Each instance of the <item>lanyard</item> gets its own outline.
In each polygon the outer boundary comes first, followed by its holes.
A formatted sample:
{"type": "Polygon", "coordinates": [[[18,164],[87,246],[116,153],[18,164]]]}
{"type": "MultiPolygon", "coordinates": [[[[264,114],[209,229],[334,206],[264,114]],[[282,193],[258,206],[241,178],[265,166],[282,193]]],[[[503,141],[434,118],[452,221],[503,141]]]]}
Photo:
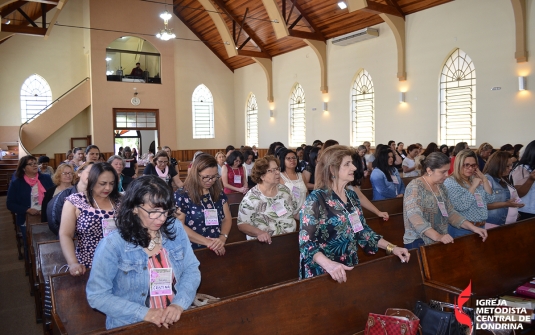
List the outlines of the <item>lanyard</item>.
{"type": "MultiPolygon", "coordinates": [[[[215,208],[215,204],[212,199],[210,193],[208,193],[208,196],[209,200],[211,203],[213,207],[213,209],[217,209],[215,208]]],[[[202,200],[201,199],[201,204],[205,210],[206,209],[207,209],[204,204],[202,200]]]]}
{"type": "MultiPolygon", "coordinates": [[[[112,207],[112,210],[115,214],[115,208],[112,202],[110,201],[112,200],[108,198],[109,201],[112,207]]],[[[97,201],[95,199],[95,204],[98,210],[101,211],[102,211],[98,205],[97,201]]]]}
{"type": "MultiPolygon", "coordinates": [[[[426,183],[430,188],[431,191],[435,198],[437,202],[438,205],[439,201],[437,197],[432,189],[432,188],[425,178],[426,177],[422,177],[426,183]]],[[[444,201],[444,196],[443,196],[439,187],[437,187],[439,191],[441,197],[444,201]]]]}
{"type": "MultiPolygon", "coordinates": [[[[339,200],[336,201],[341,205],[341,206],[344,212],[347,214],[348,218],[349,218],[350,213],[349,212],[345,207],[345,205],[339,200]]],[[[347,197],[352,206],[355,211],[357,208],[349,196],[347,192],[347,190],[345,190],[346,197],[347,197]]]]}

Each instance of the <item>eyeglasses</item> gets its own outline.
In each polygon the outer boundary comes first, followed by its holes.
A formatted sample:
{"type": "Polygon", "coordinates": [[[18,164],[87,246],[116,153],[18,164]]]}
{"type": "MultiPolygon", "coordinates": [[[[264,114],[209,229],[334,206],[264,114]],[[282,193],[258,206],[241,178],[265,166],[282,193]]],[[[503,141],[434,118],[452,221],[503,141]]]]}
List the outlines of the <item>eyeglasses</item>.
{"type": "Polygon", "coordinates": [[[476,169],[478,166],[478,164],[470,164],[467,163],[463,164],[463,167],[466,169],[473,168],[471,169],[476,169]]]}
{"type": "Polygon", "coordinates": [[[25,165],[27,166],[34,167],[38,166],[38,164],[34,162],[35,163],[29,163],[25,165]]]}
{"type": "Polygon", "coordinates": [[[157,163],[160,164],[168,164],[169,161],[163,161],[157,160],[157,163]]]}
{"type": "Polygon", "coordinates": [[[269,169],[268,168],[267,173],[272,173],[272,174],[276,173],[280,173],[281,169],[280,167],[276,167],[278,168],[269,169]]]}
{"type": "Polygon", "coordinates": [[[293,156],[291,157],[287,157],[284,159],[288,160],[292,160],[290,161],[297,160],[297,157],[293,156]]]}
{"type": "Polygon", "coordinates": [[[149,218],[153,220],[161,218],[162,215],[165,217],[163,218],[167,218],[175,212],[177,210],[174,207],[166,211],[149,211],[142,207],[138,205],[137,207],[141,209],[147,213],[149,218]]]}
{"type": "Polygon", "coordinates": [[[203,176],[199,174],[199,177],[200,175],[202,181],[205,182],[209,182],[213,180],[217,180],[221,177],[219,175],[207,176],[203,176]]]}
{"type": "Polygon", "coordinates": [[[71,172],[62,172],[62,175],[73,175],[73,173],[71,172]]]}

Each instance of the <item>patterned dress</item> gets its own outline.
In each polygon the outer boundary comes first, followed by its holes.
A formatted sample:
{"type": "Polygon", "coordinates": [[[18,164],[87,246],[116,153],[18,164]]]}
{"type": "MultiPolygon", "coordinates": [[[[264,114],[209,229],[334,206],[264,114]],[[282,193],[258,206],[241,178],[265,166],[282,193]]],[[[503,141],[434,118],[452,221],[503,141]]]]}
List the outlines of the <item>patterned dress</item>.
{"type": "MultiPolygon", "coordinates": [[[[201,200],[201,204],[197,204],[193,203],[188,193],[183,188],[174,193],[175,201],[179,210],[186,215],[184,224],[195,232],[205,237],[218,238],[221,233],[221,225],[225,217],[223,206],[228,200],[226,196],[222,191],[217,202],[214,202],[209,194],[202,195],[201,200]],[[211,226],[205,225],[204,209],[217,209],[218,215],[218,220],[219,224],[216,226],[211,226]]],[[[191,243],[193,249],[206,248],[203,244],[191,243]]]]}
{"type": "MultiPolygon", "coordinates": [[[[101,210],[93,208],[89,203],[87,198],[84,193],[75,193],[66,198],[66,200],[72,203],[80,212],[76,222],[76,233],[78,237],[78,242],[76,248],[76,256],[79,263],[84,265],[88,268],[91,268],[94,253],[98,244],[103,237],[102,219],[112,218],[115,214],[115,210],[109,211],[101,210]]],[[[114,208],[118,208],[118,202],[114,204],[114,208]]]]}
{"type": "Polygon", "coordinates": [[[299,235],[300,255],[300,279],[313,277],[325,273],[324,269],[318,264],[314,262],[313,258],[316,253],[321,252],[329,259],[347,266],[358,265],[357,246],[362,247],[367,254],[375,254],[378,249],[378,243],[382,236],[375,233],[366,223],[357,194],[351,190],[347,190],[348,201],[345,205],[336,193],[325,189],[316,189],[309,195],[300,212],[300,223],[301,227],[299,235]],[[361,231],[354,233],[349,218],[352,213],[358,214],[363,227],[361,231]]]}
{"type": "MultiPolygon", "coordinates": [[[[278,184],[278,192],[276,196],[270,197],[263,195],[257,185],[248,191],[240,204],[237,222],[238,225],[246,223],[251,225],[263,231],[268,232],[271,236],[288,233],[296,231],[296,222],[293,216],[294,211],[297,205],[289,189],[282,184],[278,184]],[[280,216],[275,212],[274,205],[277,203],[282,203],[286,213],[280,216]]],[[[247,240],[256,239],[247,235],[247,240]]]]}

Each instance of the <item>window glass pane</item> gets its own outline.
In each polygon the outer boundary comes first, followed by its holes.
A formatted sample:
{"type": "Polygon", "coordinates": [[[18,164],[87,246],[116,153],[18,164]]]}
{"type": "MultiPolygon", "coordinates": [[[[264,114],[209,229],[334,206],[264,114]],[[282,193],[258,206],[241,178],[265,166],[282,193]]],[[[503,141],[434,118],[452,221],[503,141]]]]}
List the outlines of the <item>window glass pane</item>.
{"type": "Polygon", "coordinates": [[[40,112],[45,110],[52,102],[52,96],[50,87],[44,78],[36,74],[34,74],[25,80],[21,88],[20,98],[21,100],[21,119],[22,123],[26,122],[40,112]]]}
{"type": "Polygon", "coordinates": [[[361,70],[358,74],[353,84],[352,93],[351,127],[351,145],[354,146],[362,145],[366,141],[370,142],[371,146],[375,146],[375,123],[374,119],[375,115],[374,108],[374,88],[371,76],[366,70],[361,70]]]}
{"type": "Polygon", "coordinates": [[[252,145],[258,146],[258,108],[256,99],[255,95],[251,93],[249,98],[247,102],[247,109],[246,113],[247,125],[246,144],[249,146],[254,146],[252,145]]]}
{"type": "Polygon", "coordinates": [[[304,90],[300,84],[296,84],[292,92],[290,99],[290,146],[295,147],[299,146],[304,143],[306,143],[306,104],[304,90]]]}
{"type": "Polygon", "coordinates": [[[208,138],[215,138],[214,131],[214,113],[213,98],[211,93],[205,85],[201,84],[195,90],[192,96],[192,111],[193,133],[193,139],[208,138]]]}

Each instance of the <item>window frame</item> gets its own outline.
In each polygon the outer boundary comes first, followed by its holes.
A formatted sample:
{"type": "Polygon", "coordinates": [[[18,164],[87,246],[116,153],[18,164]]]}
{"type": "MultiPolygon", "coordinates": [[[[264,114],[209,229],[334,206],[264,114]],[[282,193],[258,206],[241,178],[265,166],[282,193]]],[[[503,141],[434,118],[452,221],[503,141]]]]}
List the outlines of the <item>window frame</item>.
{"type": "MultiPolygon", "coordinates": [[[[369,141],[374,148],[375,144],[375,91],[372,77],[366,69],[360,69],[355,76],[352,82],[350,98],[350,142],[352,146],[357,146],[362,145],[364,141],[369,141]],[[361,106],[369,107],[371,101],[371,126],[371,134],[369,137],[359,136],[359,118],[357,106],[359,101],[361,102],[361,106]],[[359,93],[362,97],[362,99],[358,99],[359,93]]],[[[360,122],[364,122],[362,119],[360,122]]]]}
{"type": "Polygon", "coordinates": [[[215,118],[213,96],[209,88],[203,84],[199,84],[195,89],[192,94],[192,139],[210,139],[215,138],[215,118]],[[209,122],[208,129],[209,135],[207,136],[198,135],[196,132],[197,127],[203,129],[197,126],[196,122],[196,118],[197,114],[196,106],[207,106],[208,108],[209,117],[208,124],[209,122]],[[204,90],[206,91],[201,93],[207,93],[210,95],[201,96],[199,91],[204,90]],[[194,99],[206,98],[210,101],[198,101],[194,99]]]}
{"type": "Polygon", "coordinates": [[[290,94],[289,103],[289,147],[297,147],[306,142],[306,96],[303,88],[301,84],[297,83],[293,86],[290,94]],[[295,120],[295,110],[302,110],[303,127],[302,128],[303,134],[297,139],[295,139],[296,135],[295,134],[294,126],[295,120]],[[302,104],[302,108],[294,108],[293,106],[302,104]],[[296,100],[296,98],[301,98],[302,96],[302,101],[296,100]],[[297,101],[294,103],[292,102],[297,101]]]}
{"type": "Polygon", "coordinates": [[[20,89],[21,115],[21,124],[28,123],[32,121],[35,117],[49,108],[53,101],[51,88],[45,78],[35,73],[25,79],[20,89]],[[36,112],[32,114],[28,114],[28,102],[32,102],[33,100],[34,104],[29,104],[38,107],[30,110],[35,110],[36,112]],[[42,99],[32,100],[29,98],[37,97],[42,99]],[[35,90],[39,90],[39,94],[35,94],[35,90]],[[37,81],[39,88],[34,85],[37,81]],[[25,95],[23,93],[25,92],[30,94],[25,95]],[[44,102],[40,104],[34,102],[44,102]]]}
{"type": "Polygon", "coordinates": [[[251,92],[248,97],[246,104],[246,110],[245,114],[246,120],[246,145],[252,147],[253,145],[258,147],[259,137],[259,130],[258,109],[258,105],[257,100],[255,95],[251,92]],[[252,122],[251,120],[252,116],[256,117],[256,135],[255,140],[250,140],[252,139],[251,132],[251,126],[252,122]],[[254,109],[251,107],[257,107],[254,109]]]}

